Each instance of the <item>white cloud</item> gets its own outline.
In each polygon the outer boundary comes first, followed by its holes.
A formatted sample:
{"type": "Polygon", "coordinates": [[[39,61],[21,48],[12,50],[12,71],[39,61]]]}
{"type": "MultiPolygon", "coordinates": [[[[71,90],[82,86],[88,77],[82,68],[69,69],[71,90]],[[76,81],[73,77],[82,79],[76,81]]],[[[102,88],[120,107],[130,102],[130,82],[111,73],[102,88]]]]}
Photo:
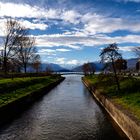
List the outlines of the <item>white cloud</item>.
{"type": "MultiPolygon", "coordinates": [[[[128,30],[132,32],[140,32],[140,24],[139,20],[135,21],[129,19],[115,18],[110,17],[101,15],[96,13],[89,13],[82,14],[74,10],[54,9],[46,9],[35,6],[31,6],[27,4],[16,4],[11,2],[7,3],[4,3],[0,2],[0,17],[6,16],[22,18],[34,18],[38,19],[43,18],[47,20],[52,19],[59,19],[65,22],[76,24],[81,23],[84,25],[84,28],[79,29],[75,34],[80,35],[93,35],[97,33],[110,33],[119,30],[128,30]]],[[[23,22],[27,24],[28,27],[30,24],[30,27],[35,28],[38,26],[39,29],[43,30],[47,28],[47,25],[38,23],[32,23],[32,24],[26,21],[23,22]]],[[[139,2],[139,0],[132,0],[130,1],[135,1],[139,2]]]]}
{"type": "MultiPolygon", "coordinates": [[[[21,19],[20,21],[19,19],[19,24],[20,22],[21,26],[31,29],[35,30],[34,29],[46,30],[44,29],[48,28],[48,25],[43,23],[33,23],[27,20],[21,19]]],[[[0,36],[4,36],[5,34],[5,33],[6,19],[0,19],[0,36]]]]}
{"type": "Polygon", "coordinates": [[[81,47],[78,47],[80,46],[76,44],[80,43],[78,37],[77,37],[70,35],[56,34],[52,34],[54,35],[42,35],[36,36],[36,45],[39,47],[44,47],[42,46],[47,47],[57,47],[61,46],[68,47],[70,48],[79,50],[81,47]]]}
{"type": "Polygon", "coordinates": [[[0,2],[0,17],[7,16],[9,16],[14,18],[18,17],[16,18],[38,18],[36,19],[45,18],[57,18],[59,14],[59,13],[60,12],[55,9],[47,9],[41,8],[37,6],[31,6],[27,4],[21,4],[9,2],[6,3],[0,2]]]}
{"type": "Polygon", "coordinates": [[[80,14],[75,11],[71,10],[65,11],[66,10],[56,9],[47,9],[41,8],[37,6],[31,6],[27,4],[18,4],[10,2],[5,3],[1,2],[0,3],[0,17],[9,16],[13,18],[35,18],[39,19],[43,18],[48,19],[59,19],[63,20],[67,22],[73,23],[75,23],[73,24],[78,23],[77,20],[80,16],[80,14]]]}
{"type": "Polygon", "coordinates": [[[33,30],[36,29],[44,30],[48,28],[48,25],[43,23],[34,23],[30,22],[27,20],[20,20],[21,25],[25,26],[26,28],[33,29],[33,30]]]}
{"type": "Polygon", "coordinates": [[[29,5],[25,4],[21,4],[9,3],[11,2],[7,3],[4,3],[0,2],[0,15],[1,17],[5,16],[16,17],[28,17],[32,18],[33,17],[38,17],[38,19],[41,15],[40,9],[37,7],[32,7],[29,5]]]}
{"type": "Polygon", "coordinates": [[[56,55],[57,52],[61,52],[64,53],[72,50],[61,48],[59,49],[39,49],[37,53],[38,54],[43,55],[47,55],[51,56],[52,54],[52,56],[56,55]]]}
{"type": "MultiPolygon", "coordinates": [[[[140,35],[131,35],[121,36],[111,37],[103,34],[99,34],[92,36],[84,36],[86,37],[81,36],[69,35],[62,34],[58,34],[56,35],[44,35],[36,36],[37,41],[36,39],[37,45],[39,47],[43,46],[50,47],[57,47],[62,46],[67,47],[78,50],[82,49],[82,47],[86,46],[93,47],[101,45],[113,43],[115,42],[120,44],[123,43],[136,43],[140,44],[140,35]]],[[[60,50],[63,51],[68,51],[66,50],[60,50]]]]}
{"type": "Polygon", "coordinates": [[[65,62],[66,58],[57,58],[56,61],[57,63],[62,65],[66,63],[65,62]]]}
{"type": "Polygon", "coordinates": [[[91,35],[91,34],[102,33],[111,33],[115,31],[122,30],[127,30],[133,32],[140,32],[140,24],[139,20],[135,21],[128,19],[117,18],[109,17],[104,16],[90,13],[88,13],[82,16],[81,20],[84,24],[84,27],[83,32],[87,33],[91,35]]]}
{"type": "Polygon", "coordinates": [[[62,13],[61,18],[65,21],[75,24],[78,24],[79,23],[79,19],[81,16],[78,12],[71,10],[70,11],[66,11],[62,13]]]}
{"type": "Polygon", "coordinates": [[[42,55],[44,55],[47,56],[45,55],[50,56],[55,56],[56,55],[56,51],[51,49],[42,49],[38,50],[37,54],[42,55]]]}
{"type": "MultiPolygon", "coordinates": [[[[20,19],[19,21],[23,23],[22,24],[28,28],[33,29],[37,29],[44,30],[48,28],[48,25],[40,21],[42,20],[39,19],[44,18],[45,20],[54,19],[58,19],[63,20],[63,22],[71,23],[75,25],[76,24],[82,23],[83,27],[83,29],[81,25],[80,27],[76,26],[77,27],[73,31],[69,30],[62,34],[58,34],[48,35],[47,34],[35,36],[36,40],[36,46],[39,47],[43,47],[50,48],[63,46],[63,48],[59,48],[54,50],[50,49],[42,50],[41,54],[56,55],[56,52],[67,52],[71,50],[69,49],[64,48],[65,47],[78,50],[82,49],[82,47],[86,46],[90,46],[92,47],[116,42],[117,43],[140,43],[140,35],[131,35],[121,36],[111,37],[104,34],[107,33],[111,33],[115,31],[122,30],[127,30],[133,32],[140,32],[140,23],[138,20],[136,21],[126,19],[118,18],[114,18],[106,16],[101,15],[96,13],[88,13],[90,12],[83,14],[83,15],[78,12],[74,10],[54,9],[48,9],[40,8],[36,6],[31,6],[27,4],[25,4],[7,3],[0,2],[0,17],[7,16],[16,17],[20,19]],[[20,18],[35,18],[34,20],[30,20],[30,21],[22,19],[20,18]]],[[[3,29],[4,25],[4,19],[0,19],[0,28],[3,29]]],[[[4,35],[1,29],[0,31],[0,35],[4,35]]],[[[131,1],[136,1],[138,2],[140,0],[128,0],[131,1]]],[[[125,48],[126,51],[129,48],[125,48]]],[[[77,61],[72,61],[75,62],[77,61]]]]}
{"type": "Polygon", "coordinates": [[[119,49],[120,50],[126,52],[132,52],[135,47],[136,49],[136,46],[122,46],[118,47],[119,49]]]}
{"type": "Polygon", "coordinates": [[[74,59],[74,60],[67,61],[67,64],[70,65],[75,65],[79,64],[78,60],[74,59]]]}
{"type": "Polygon", "coordinates": [[[79,63],[79,61],[75,59],[70,60],[66,58],[62,58],[64,57],[60,58],[56,58],[56,63],[62,65],[66,65],[64,66],[68,65],[72,65],[70,66],[74,65],[78,65],[79,63]]]}
{"type": "Polygon", "coordinates": [[[67,49],[59,48],[61,49],[56,49],[56,51],[63,52],[67,52],[71,50],[67,49]]]}

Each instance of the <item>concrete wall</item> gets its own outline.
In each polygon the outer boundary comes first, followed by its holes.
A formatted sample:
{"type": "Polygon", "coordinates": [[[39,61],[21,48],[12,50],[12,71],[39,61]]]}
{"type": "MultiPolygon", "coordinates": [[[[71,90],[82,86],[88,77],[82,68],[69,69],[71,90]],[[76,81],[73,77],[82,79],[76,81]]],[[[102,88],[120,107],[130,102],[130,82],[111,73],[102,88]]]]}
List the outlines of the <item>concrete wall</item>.
{"type": "Polygon", "coordinates": [[[94,96],[97,100],[109,114],[122,130],[130,140],[140,140],[140,123],[136,118],[121,107],[118,105],[117,105],[111,101],[112,100],[108,98],[101,94],[97,91],[92,92],[94,91],[93,90],[92,86],[91,86],[85,81],[83,81],[83,82],[89,90],[94,96]]]}

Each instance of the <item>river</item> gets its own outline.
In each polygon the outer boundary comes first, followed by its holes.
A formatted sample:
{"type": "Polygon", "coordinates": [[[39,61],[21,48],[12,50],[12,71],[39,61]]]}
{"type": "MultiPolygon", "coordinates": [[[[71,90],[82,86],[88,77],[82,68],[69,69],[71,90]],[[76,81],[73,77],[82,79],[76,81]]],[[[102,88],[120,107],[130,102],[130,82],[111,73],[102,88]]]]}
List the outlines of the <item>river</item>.
{"type": "Polygon", "coordinates": [[[67,75],[65,80],[63,82],[48,93],[38,101],[36,102],[25,111],[21,114],[15,119],[4,126],[0,127],[0,140],[113,140],[119,140],[121,139],[114,129],[107,116],[104,110],[100,107],[86,88],[81,81],[81,76],[77,75],[67,75]]]}

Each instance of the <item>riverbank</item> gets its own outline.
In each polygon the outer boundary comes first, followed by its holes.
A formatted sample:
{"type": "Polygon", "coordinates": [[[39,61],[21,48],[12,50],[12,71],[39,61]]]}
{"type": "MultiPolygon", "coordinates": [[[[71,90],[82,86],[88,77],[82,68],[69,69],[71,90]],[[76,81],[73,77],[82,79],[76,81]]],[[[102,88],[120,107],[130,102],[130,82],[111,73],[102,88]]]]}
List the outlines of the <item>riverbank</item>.
{"type": "Polygon", "coordinates": [[[26,108],[33,102],[41,97],[62,81],[64,80],[64,77],[62,77],[58,75],[54,75],[50,76],[41,77],[25,78],[14,78],[13,80],[11,79],[1,79],[0,82],[0,92],[1,90],[0,97],[0,124],[1,124],[17,115],[17,113],[21,112],[26,108]]]}
{"type": "Polygon", "coordinates": [[[99,75],[100,76],[88,76],[83,78],[83,81],[84,83],[93,94],[94,96],[99,102],[106,110],[114,120],[128,137],[130,139],[140,140],[140,123],[139,114],[140,108],[139,103],[140,99],[139,90],[139,79],[129,78],[123,78],[120,80],[121,90],[118,94],[115,89],[116,87],[111,77],[107,77],[99,75]]]}

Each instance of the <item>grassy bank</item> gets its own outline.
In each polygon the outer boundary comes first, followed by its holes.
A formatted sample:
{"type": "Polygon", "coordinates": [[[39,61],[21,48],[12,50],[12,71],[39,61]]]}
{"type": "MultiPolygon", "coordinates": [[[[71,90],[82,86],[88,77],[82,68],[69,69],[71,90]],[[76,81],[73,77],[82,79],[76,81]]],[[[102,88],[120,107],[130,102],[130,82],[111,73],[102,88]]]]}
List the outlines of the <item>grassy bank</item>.
{"type": "Polygon", "coordinates": [[[27,95],[40,89],[47,86],[52,83],[56,82],[57,81],[62,77],[58,76],[44,76],[46,77],[41,77],[25,78],[14,78],[13,80],[11,79],[1,79],[0,82],[0,107],[1,107],[20,98],[27,95]]]}
{"type": "Polygon", "coordinates": [[[129,77],[120,77],[120,85],[121,89],[118,93],[116,89],[115,81],[111,80],[113,79],[112,76],[108,75],[109,76],[101,75],[97,75],[93,76],[87,76],[83,78],[94,87],[94,90],[98,90],[101,93],[110,98],[116,103],[122,106],[124,106],[122,107],[130,112],[132,112],[133,115],[140,120],[140,79],[129,77]]]}

